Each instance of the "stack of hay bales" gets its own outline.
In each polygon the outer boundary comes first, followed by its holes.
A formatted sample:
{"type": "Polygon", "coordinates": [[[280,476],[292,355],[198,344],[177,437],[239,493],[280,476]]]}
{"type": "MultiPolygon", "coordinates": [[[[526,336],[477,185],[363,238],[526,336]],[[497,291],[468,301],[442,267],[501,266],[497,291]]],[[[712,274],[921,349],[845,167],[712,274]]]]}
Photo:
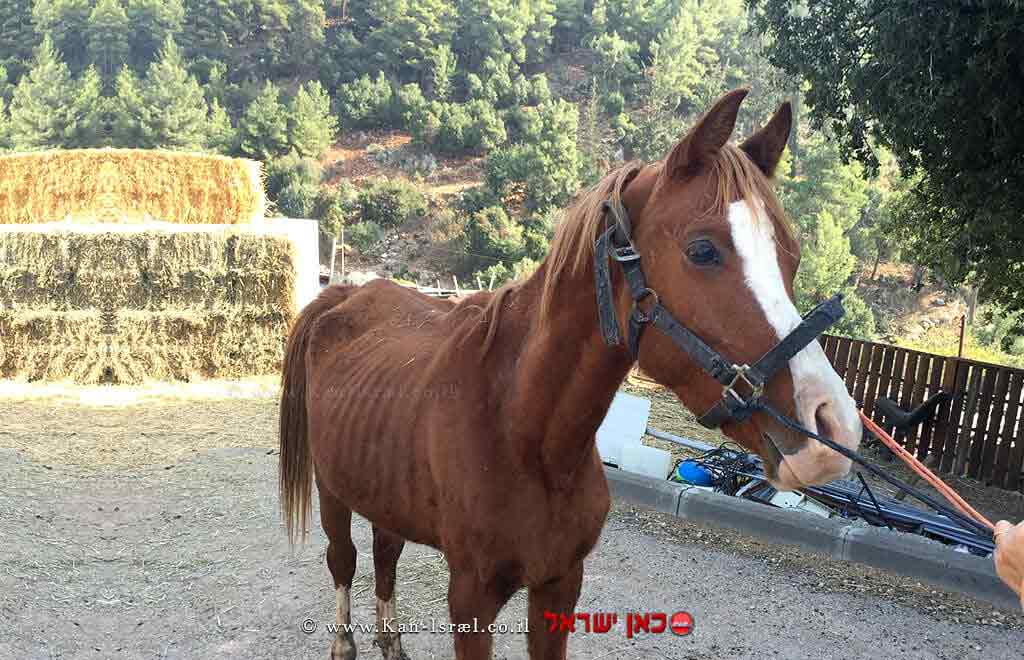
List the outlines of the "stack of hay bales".
{"type": "Polygon", "coordinates": [[[200,378],[233,378],[278,371],[288,326],[296,310],[296,251],[291,241],[262,220],[263,196],[257,163],[206,156],[139,151],[137,163],[123,150],[66,152],[66,164],[59,154],[0,156],[0,224],[0,238],[0,378],[28,380],[68,380],[88,384],[140,383],[149,380],[192,380],[200,378]],[[59,177],[38,185],[21,209],[16,206],[13,189],[26,193],[31,170],[25,164],[34,158],[61,171],[86,172],[75,167],[106,151],[118,157],[106,163],[102,186],[59,177]],[[178,220],[174,208],[188,225],[152,221],[125,225],[139,215],[178,220]],[[37,213],[61,213],[65,221],[26,225],[26,219],[53,220],[37,213]],[[147,178],[141,162],[153,164],[153,173],[147,178]],[[212,173],[249,173],[232,178],[212,173]],[[67,182],[61,195],[52,187],[67,182]],[[125,168],[111,173],[110,162],[125,168]],[[186,196],[176,202],[169,191],[186,196]],[[17,169],[18,183],[7,179],[17,169]]]}

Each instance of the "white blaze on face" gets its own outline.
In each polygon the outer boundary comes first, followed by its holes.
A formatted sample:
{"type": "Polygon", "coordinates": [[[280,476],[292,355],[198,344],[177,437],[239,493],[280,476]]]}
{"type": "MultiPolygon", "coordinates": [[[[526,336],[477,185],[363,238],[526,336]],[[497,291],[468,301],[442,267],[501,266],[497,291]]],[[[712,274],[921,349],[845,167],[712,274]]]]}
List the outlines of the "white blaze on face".
{"type": "MultiPolygon", "coordinates": [[[[744,278],[769,323],[781,340],[800,324],[802,319],[787,292],[779,265],[774,225],[767,216],[761,203],[757,202],[758,213],[755,217],[747,202],[739,201],[731,204],[727,215],[735,250],[741,259],[744,278]]],[[[795,406],[800,422],[812,430],[819,431],[819,420],[829,427],[820,431],[830,433],[834,440],[855,449],[861,437],[861,427],[856,407],[845,386],[828,361],[818,341],[813,341],[796,355],[789,363],[794,388],[795,406]]],[[[816,483],[840,476],[849,470],[849,461],[817,442],[810,442],[809,448],[787,457],[780,469],[780,481],[789,486],[816,483]]]]}

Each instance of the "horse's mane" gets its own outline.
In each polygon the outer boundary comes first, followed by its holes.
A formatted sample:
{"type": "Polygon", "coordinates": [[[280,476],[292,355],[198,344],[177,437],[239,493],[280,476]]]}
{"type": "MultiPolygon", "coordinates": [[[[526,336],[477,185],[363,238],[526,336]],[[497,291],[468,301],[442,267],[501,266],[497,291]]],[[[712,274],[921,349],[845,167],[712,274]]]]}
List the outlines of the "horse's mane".
{"type": "MultiPolygon", "coordinates": [[[[557,287],[564,275],[576,275],[591,266],[595,242],[607,225],[603,206],[605,201],[621,201],[621,195],[631,179],[645,166],[637,162],[629,162],[611,171],[597,183],[578,197],[564,212],[543,265],[543,281],[540,310],[546,319],[557,287]]],[[[769,179],[739,147],[728,143],[721,149],[712,165],[711,176],[716,184],[715,194],[701,215],[724,215],[729,205],[738,199],[744,200],[753,212],[750,216],[756,220],[761,216],[759,206],[791,237],[792,230],[769,179]]],[[[480,310],[489,327],[483,345],[483,357],[489,351],[497,331],[501,308],[507,296],[521,286],[521,281],[502,286],[480,310]]],[[[662,168],[664,163],[654,163],[652,167],[662,168]]]]}
{"type": "MultiPolygon", "coordinates": [[[[617,168],[579,197],[565,213],[558,227],[547,258],[541,308],[547,310],[553,298],[556,287],[564,274],[576,274],[591,265],[595,241],[606,227],[603,203],[607,200],[617,201],[629,181],[642,167],[633,161],[617,168]]],[[[792,231],[770,181],[739,147],[729,144],[720,149],[712,166],[712,178],[716,183],[716,193],[702,215],[724,215],[729,205],[737,199],[742,199],[751,207],[753,219],[760,217],[758,206],[759,201],[767,213],[791,237],[792,231]]],[[[662,168],[663,163],[655,163],[654,167],[662,168]]]]}

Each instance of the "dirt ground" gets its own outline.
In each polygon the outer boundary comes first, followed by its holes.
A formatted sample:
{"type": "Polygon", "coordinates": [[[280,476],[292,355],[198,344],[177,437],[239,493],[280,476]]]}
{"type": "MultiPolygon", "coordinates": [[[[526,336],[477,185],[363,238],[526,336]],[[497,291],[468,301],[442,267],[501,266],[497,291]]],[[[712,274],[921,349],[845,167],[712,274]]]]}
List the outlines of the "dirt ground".
{"type": "MultiPolygon", "coordinates": [[[[33,659],[104,658],[326,658],[331,640],[322,627],[333,620],[333,591],[323,559],[325,538],[317,525],[308,544],[290,551],[277,513],[275,432],[276,404],[271,393],[253,394],[222,399],[129,396],[120,406],[96,406],[86,397],[9,397],[1,401],[0,457],[0,657],[33,659]],[[318,626],[310,635],[299,628],[306,617],[318,626]]],[[[588,564],[579,610],[609,612],[688,610],[697,621],[692,636],[641,635],[627,640],[622,625],[605,635],[577,633],[570,642],[572,658],[881,658],[1018,658],[1024,641],[1023,617],[878,571],[617,505],[588,564]]],[[[434,549],[408,545],[399,566],[399,616],[409,624],[446,620],[446,564],[434,549]]],[[[359,519],[354,536],[361,556],[354,591],[354,622],[372,623],[373,601],[369,526],[359,519]]],[[[445,634],[406,635],[405,646],[412,660],[453,657],[451,641],[445,634]]],[[[521,658],[526,654],[523,635],[509,634],[496,637],[497,658],[521,658]]],[[[498,620],[513,626],[525,616],[525,597],[519,594],[498,620]]],[[[357,637],[362,658],[381,657],[366,634],[357,637]]]]}

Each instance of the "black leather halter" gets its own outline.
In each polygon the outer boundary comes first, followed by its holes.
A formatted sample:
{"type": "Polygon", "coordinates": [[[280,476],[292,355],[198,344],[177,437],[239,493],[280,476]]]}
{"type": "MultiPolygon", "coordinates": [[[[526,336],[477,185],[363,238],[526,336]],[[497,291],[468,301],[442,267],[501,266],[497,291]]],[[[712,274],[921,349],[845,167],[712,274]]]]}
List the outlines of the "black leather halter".
{"type": "Polygon", "coordinates": [[[615,194],[610,201],[605,202],[605,216],[611,218],[608,229],[596,240],[594,251],[598,314],[604,340],[610,346],[622,345],[623,341],[615,309],[609,262],[609,257],[620,264],[629,287],[633,303],[628,322],[628,349],[633,359],[637,359],[642,332],[648,324],[652,324],[663,332],[708,374],[723,386],[723,395],[718,403],[698,418],[699,423],[708,428],[716,428],[729,421],[744,422],[761,407],[765,387],[770,379],[797,354],[843,315],[842,296],[838,294],[811,311],[795,329],[752,365],[735,364],[714,350],[698,336],[675,319],[661,304],[658,294],[648,286],[640,263],[641,258],[632,241],[632,230],[628,213],[615,194]],[[650,298],[645,311],[640,304],[650,298]]]}

